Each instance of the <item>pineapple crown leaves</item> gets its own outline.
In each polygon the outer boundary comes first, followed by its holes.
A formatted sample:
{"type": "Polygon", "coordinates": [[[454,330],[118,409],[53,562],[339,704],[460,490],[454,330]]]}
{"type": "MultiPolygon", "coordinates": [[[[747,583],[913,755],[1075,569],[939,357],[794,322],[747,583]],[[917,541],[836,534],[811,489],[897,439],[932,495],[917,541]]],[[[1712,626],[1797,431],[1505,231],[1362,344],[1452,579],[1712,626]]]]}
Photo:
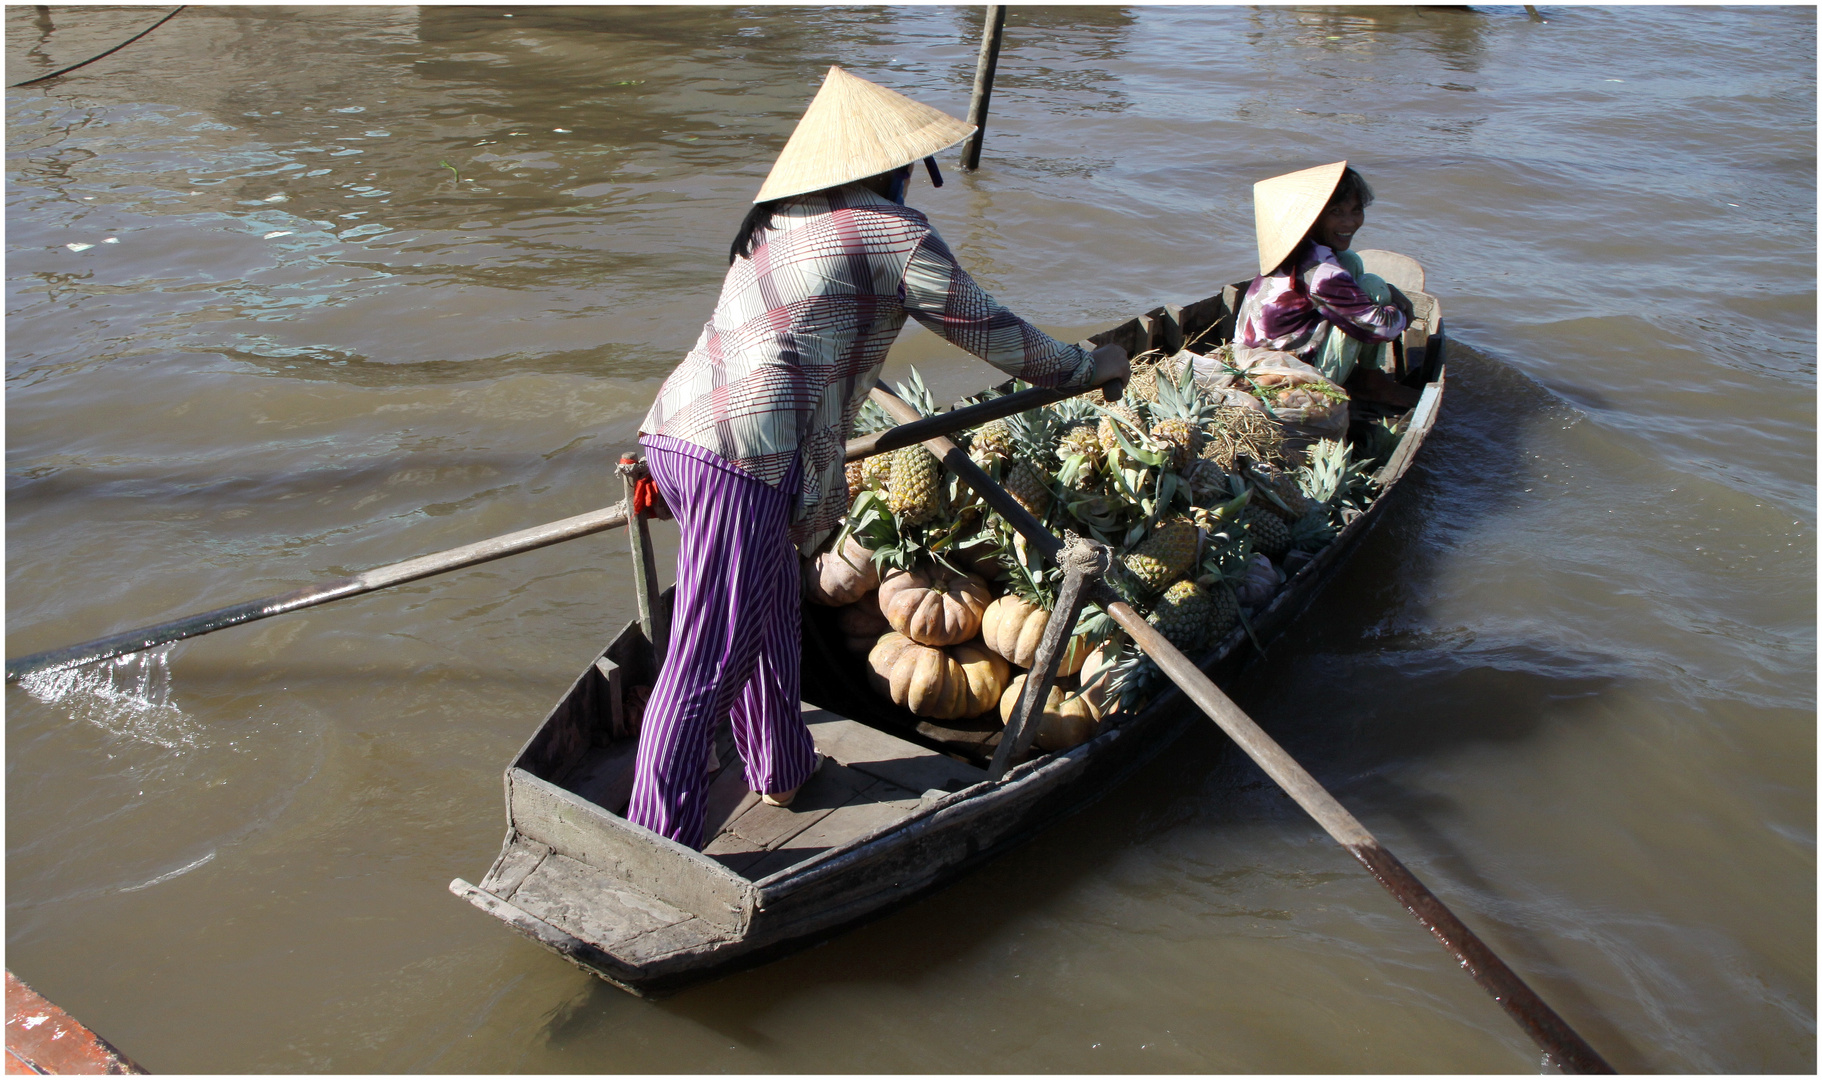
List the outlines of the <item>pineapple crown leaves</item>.
{"type": "Polygon", "coordinates": [[[1082,397],[1071,397],[1055,403],[1047,407],[1063,425],[1085,420],[1097,419],[1097,406],[1082,397]]]}
{"type": "Polygon", "coordinates": [[[1337,532],[1325,507],[1318,506],[1292,524],[1289,529],[1293,549],[1311,552],[1319,551],[1333,541],[1337,532]]]}
{"type": "Polygon", "coordinates": [[[1345,505],[1353,503],[1356,497],[1364,495],[1373,482],[1369,473],[1371,461],[1354,461],[1350,446],[1337,440],[1324,439],[1316,442],[1308,449],[1308,464],[1299,468],[1296,475],[1299,488],[1309,498],[1317,502],[1345,505]]]}
{"type": "Polygon", "coordinates": [[[1196,379],[1193,363],[1187,361],[1176,365],[1174,375],[1168,365],[1161,365],[1160,372],[1168,377],[1160,377],[1157,383],[1158,399],[1150,408],[1151,420],[1178,419],[1200,426],[1216,417],[1217,403],[1205,393],[1196,379]]]}
{"type": "Polygon", "coordinates": [[[1054,567],[1041,567],[1035,570],[1027,567],[1015,557],[1006,561],[1011,591],[1018,597],[1047,611],[1054,610],[1060,585],[1061,571],[1054,567]]]}
{"type": "Polygon", "coordinates": [[[861,493],[852,504],[842,530],[834,542],[834,550],[841,551],[846,538],[852,534],[863,546],[873,551],[874,563],[882,569],[893,568],[908,569],[907,565],[900,565],[899,557],[902,550],[900,530],[881,493],[877,491],[869,490],[861,493]]]}
{"type": "MultiPolygon", "coordinates": [[[[1286,514],[1295,516],[1296,512],[1269,484],[1262,482],[1256,482],[1251,489],[1257,493],[1272,504],[1282,509],[1286,514]]],[[[1237,477],[1232,477],[1229,484],[1238,479],[1237,477]]]]}
{"type": "Polygon", "coordinates": [[[871,434],[889,429],[897,425],[880,405],[870,397],[866,397],[863,401],[856,415],[853,427],[854,434],[858,436],[871,434]]]}
{"type": "Polygon", "coordinates": [[[1053,454],[1063,426],[1056,413],[1044,408],[1036,408],[1004,418],[1017,448],[1035,462],[1049,458],[1053,454]]]}
{"type": "Polygon", "coordinates": [[[933,396],[916,368],[912,366],[908,381],[898,383],[895,388],[898,396],[907,402],[923,416],[933,416],[938,411],[933,396]]]}
{"type": "Polygon", "coordinates": [[[1364,459],[1379,463],[1388,462],[1403,436],[1403,424],[1399,418],[1379,417],[1366,427],[1361,447],[1364,459]]]}
{"type": "Polygon", "coordinates": [[[1117,710],[1123,712],[1137,712],[1161,684],[1164,678],[1161,669],[1134,644],[1129,642],[1121,646],[1108,677],[1108,698],[1117,703],[1117,710]]]}

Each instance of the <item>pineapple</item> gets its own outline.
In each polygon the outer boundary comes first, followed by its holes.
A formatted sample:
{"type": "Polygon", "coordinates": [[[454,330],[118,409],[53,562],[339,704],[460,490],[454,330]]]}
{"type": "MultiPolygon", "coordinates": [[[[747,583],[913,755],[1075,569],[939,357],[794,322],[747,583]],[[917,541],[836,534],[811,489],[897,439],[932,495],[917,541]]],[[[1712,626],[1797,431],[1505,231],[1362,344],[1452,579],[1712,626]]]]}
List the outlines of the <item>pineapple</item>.
{"type": "Polygon", "coordinates": [[[1008,471],[1004,486],[1013,499],[1038,519],[1042,520],[1049,509],[1052,501],[1050,477],[1024,457],[1016,460],[1008,471]]]}
{"type": "Polygon", "coordinates": [[[1174,583],[1166,591],[1147,620],[1177,648],[1187,654],[1199,651],[1228,632],[1238,618],[1238,606],[1231,592],[1224,587],[1206,588],[1191,580],[1185,579],[1174,583]]]}
{"type": "Polygon", "coordinates": [[[977,463],[985,465],[995,460],[1004,460],[1013,456],[1013,436],[1005,419],[1000,419],[987,422],[975,431],[969,454],[977,463]]]}
{"type": "MultiPolygon", "coordinates": [[[[1103,416],[1097,426],[1097,434],[1105,455],[1110,458],[1121,450],[1117,433],[1119,426],[1111,417],[1103,416]]],[[[1132,429],[1144,430],[1145,426],[1138,412],[1129,405],[1122,403],[1116,403],[1105,408],[1107,412],[1118,416],[1130,424],[1126,431],[1120,433],[1129,435],[1129,442],[1132,429]]]]}
{"type": "Polygon", "coordinates": [[[846,480],[850,501],[858,497],[860,493],[866,489],[862,461],[855,461],[846,463],[845,470],[846,480]]]}
{"type": "Polygon", "coordinates": [[[1263,497],[1256,501],[1260,507],[1277,515],[1288,525],[1293,524],[1309,513],[1317,505],[1303,495],[1292,480],[1288,478],[1275,466],[1268,464],[1261,464],[1246,470],[1263,497]]]}
{"type": "Polygon", "coordinates": [[[1290,548],[1292,540],[1289,528],[1277,515],[1249,506],[1241,518],[1252,538],[1254,549],[1274,561],[1280,561],[1290,548]]]}
{"type": "Polygon", "coordinates": [[[1059,475],[1073,490],[1085,492],[1094,488],[1097,472],[1104,460],[1105,454],[1093,421],[1084,419],[1072,422],[1064,431],[1058,442],[1056,454],[1062,468],[1059,475]]]}
{"type": "Polygon", "coordinates": [[[1186,579],[1173,583],[1164,593],[1147,619],[1178,650],[1188,653],[1199,649],[1208,638],[1208,624],[1213,612],[1213,601],[1209,591],[1186,579]]]}
{"type": "Polygon", "coordinates": [[[1229,476],[1215,463],[1205,458],[1198,458],[1190,463],[1189,467],[1182,475],[1189,488],[1192,504],[1201,507],[1211,507],[1229,498],[1229,476]]]}
{"type": "Polygon", "coordinates": [[[924,524],[937,516],[941,508],[941,488],[939,482],[939,462],[927,448],[919,444],[892,451],[888,477],[885,484],[888,508],[901,523],[909,525],[924,524]]]}
{"type": "Polygon", "coordinates": [[[1169,466],[1176,472],[1183,472],[1208,440],[1204,427],[1215,419],[1217,406],[1207,398],[1195,381],[1193,366],[1186,363],[1174,370],[1167,364],[1158,365],[1157,400],[1150,410],[1153,423],[1149,434],[1171,449],[1169,466]]]}
{"type": "Polygon", "coordinates": [[[889,478],[892,460],[896,452],[890,452],[867,457],[860,462],[861,488],[865,490],[882,490],[886,488],[889,478]]]}
{"type": "Polygon", "coordinates": [[[1164,589],[1166,585],[1187,573],[1195,563],[1199,538],[1197,527],[1190,519],[1181,515],[1174,515],[1159,522],[1143,540],[1124,556],[1124,565],[1151,595],[1164,589]]]}

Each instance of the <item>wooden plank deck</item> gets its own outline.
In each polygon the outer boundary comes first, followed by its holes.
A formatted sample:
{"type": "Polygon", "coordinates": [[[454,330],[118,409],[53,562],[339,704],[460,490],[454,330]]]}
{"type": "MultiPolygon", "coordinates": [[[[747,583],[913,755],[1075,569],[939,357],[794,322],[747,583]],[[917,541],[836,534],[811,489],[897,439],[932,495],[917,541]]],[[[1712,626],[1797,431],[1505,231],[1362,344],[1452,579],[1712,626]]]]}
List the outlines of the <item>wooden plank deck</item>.
{"type": "MultiPolygon", "coordinates": [[[[985,771],[827,711],[805,705],[804,716],[819,751],[826,759],[789,807],[771,807],[749,792],[723,819],[712,811],[709,824],[718,826],[703,852],[749,880],[758,880],[910,816],[922,805],[925,793],[946,794],[986,779],[985,771]]],[[[728,802],[728,795],[716,800],[716,787],[745,790],[744,776],[736,761],[710,791],[711,811],[728,802]]]]}

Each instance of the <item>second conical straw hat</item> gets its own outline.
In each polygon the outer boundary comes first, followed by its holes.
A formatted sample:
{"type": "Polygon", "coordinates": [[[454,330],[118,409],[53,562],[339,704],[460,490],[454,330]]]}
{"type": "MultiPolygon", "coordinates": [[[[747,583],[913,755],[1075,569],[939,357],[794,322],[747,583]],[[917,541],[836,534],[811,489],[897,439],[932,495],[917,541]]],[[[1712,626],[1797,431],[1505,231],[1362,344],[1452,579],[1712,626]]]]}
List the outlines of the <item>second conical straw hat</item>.
{"type": "Polygon", "coordinates": [[[877,84],[831,66],[827,78],[796,127],[754,200],[760,202],[827,188],[886,172],[946,149],[975,132],[974,126],[877,84]]]}
{"type": "Polygon", "coordinates": [[[1254,186],[1256,234],[1261,274],[1269,274],[1289,256],[1320,216],[1337,186],[1347,166],[1344,160],[1258,181],[1254,186]]]}

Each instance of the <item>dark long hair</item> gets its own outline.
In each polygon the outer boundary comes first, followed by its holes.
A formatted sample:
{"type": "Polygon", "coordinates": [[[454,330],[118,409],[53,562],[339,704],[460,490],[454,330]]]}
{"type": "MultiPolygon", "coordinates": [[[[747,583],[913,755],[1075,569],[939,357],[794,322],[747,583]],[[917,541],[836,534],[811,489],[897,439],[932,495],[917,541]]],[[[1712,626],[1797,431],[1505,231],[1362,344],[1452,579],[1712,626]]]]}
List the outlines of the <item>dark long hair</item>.
{"type": "Polygon", "coordinates": [[[1343,200],[1351,196],[1358,198],[1362,210],[1371,205],[1374,200],[1373,192],[1359,172],[1349,165],[1345,170],[1329,200],[1330,204],[1343,200]]]}
{"type": "Polygon", "coordinates": [[[757,246],[755,237],[770,227],[775,213],[784,200],[780,199],[755,203],[745,216],[730,248],[729,261],[730,266],[739,258],[750,257],[757,246]]]}

